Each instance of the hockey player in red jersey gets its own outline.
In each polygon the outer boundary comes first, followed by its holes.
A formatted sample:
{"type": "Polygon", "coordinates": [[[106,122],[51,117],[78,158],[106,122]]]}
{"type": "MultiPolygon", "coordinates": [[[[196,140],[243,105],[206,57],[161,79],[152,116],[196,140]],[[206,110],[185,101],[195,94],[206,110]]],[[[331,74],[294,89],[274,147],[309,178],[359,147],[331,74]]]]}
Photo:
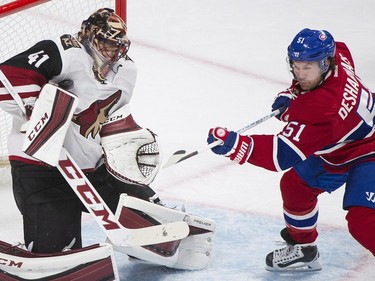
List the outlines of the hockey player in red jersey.
{"type": "Polygon", "coordinates": [[[270,252],[266,258],[266,269],[278,271],[289,270],[321,270],[317,245],[318,197],[323,192],[332,192],[345,184],[345,193],[343,201],[343,208],[348,211],[346,216],[349,232],[358,242],[375,255],[375,138],[374,129],[375,105],[374,94],[363,83],[356,74],[355,67],[350,51],[344,43],[335,41],[329,32],[322,30],[312,30],[306,28],[299,32],[288,47],[288,65],[294,78],[290,87],[278,94],[272,106],[273,110],[286,107],[285,111],[277,117],[287,123],[280,133],[270,135],[241,135],[220,126],[209,130],[208,144],[218,139],[222,141],[221,145],[211,148],[214,153],[226,156],[240,164],[249,163],[273,171],[286,171],[282,177],[280,183],[286,228],[281,231],[281,235],[287,243],[287,247],[270,252]]]}
{"type": "MultiPolygon", "coordinates": [[[[137,68],[128,55],[130,44],[125,23],[112,9],[104,8],[96,11],[83,22],[77,36],[65,35],[41,41],[25,51],[0,64],[0,107],[13,116],[13,125],[8,141],[14,197],[23,218],[25,246],[34,253],[60,253],[65,249],[77,249],[78,253],[82,247],[81,228],[82,211],[88,211],[82,203],[90,202],[92,208],[108,223],[108,212],[103,214],[96,204],[101,202],[92,191],[88,192],[82,191],[84,200],[80,200],[57,168],[24,149],[25,143],[34,140],[28,132],[34,128],[34,135],[41,131],[59,138],[60,121],[68,124],[66,131],[59,141],[74,160],[113,214],[118,210],[120,195],[125,193],[134,199],[124,200],[134,205],[131,211],[126,208],[124,216],[120,213],[118,220],[128,225],[128,229],[164,224],[175,220],[186,220],[186,230],[191,217],[184,212],[163,207],[150,185],[157,173],[161,164],[156,134],[138,125],[131,116],[129,106],[136,80],[137,68]],[[45,101],[56,91],[47,92],[47,84],[51,90],[56,84],[78,99],[71,118],[67,118],[67,104],[54,104],[48,109],[51,114],[60,113],[61,119],[53,118],[34,127],[28,126],[34,119],[36,110],[46,105],[45,101]],[[136,208],[143,205],[142,211],[136,208]],[[133,217],[127,220],[129,214],[133,217]]],[[[132,256],[159,264],[184,269],[202,269],[208,264],[212,242],[203,245],[201,241],[213,241],[214,223],[207,219],[197,217],[196,221],[202,221],[206,225],[194,226],[196,237],[160,245],[142,247],[137,244],[133,247],[124,247],[123,252],[131,251],[132,256]],[[179,251],[185,251],[180,257],[179,251]]],[[[72,181],[77,179],[77,174],[69,165],[72,181]]],[[[49,152],[59,157],[61,149],[49,152]]],[[[41,140],[39,147],[45,149],[44,145],[47,140],[41,140]]],[[[124,242],[128,237],[120,237],[124,242]]]]}

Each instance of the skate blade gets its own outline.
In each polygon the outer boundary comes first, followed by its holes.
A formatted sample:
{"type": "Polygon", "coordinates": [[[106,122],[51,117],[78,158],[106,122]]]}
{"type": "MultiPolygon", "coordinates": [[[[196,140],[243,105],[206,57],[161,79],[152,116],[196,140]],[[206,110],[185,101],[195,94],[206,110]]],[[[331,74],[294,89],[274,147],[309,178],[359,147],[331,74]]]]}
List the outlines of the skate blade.
{"type": "Polygon", "coordinates": [[[319,261],[316,260],[308,263],[297,263],[287,267],[274,267],[266,266],[265,270],[276,272],[274,271],[281,272],[301,272],[318,271],[322,269],[322,267],[319,261]]]}

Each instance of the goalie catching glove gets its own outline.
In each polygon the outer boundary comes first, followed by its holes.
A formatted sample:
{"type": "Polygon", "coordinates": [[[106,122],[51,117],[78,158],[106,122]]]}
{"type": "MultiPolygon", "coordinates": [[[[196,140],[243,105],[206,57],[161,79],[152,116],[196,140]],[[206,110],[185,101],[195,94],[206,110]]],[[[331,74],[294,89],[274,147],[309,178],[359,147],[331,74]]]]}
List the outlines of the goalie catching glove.
{"type": "Polygon", "coordinates": [[[155,178],[160,168],[161,162],[159,148],[155,135],[151,130],[140,127],[134,120],[131,115],[129,106],[127,105],[119,109],[109,116],[106,123],[103,125],[100,133],[101,137],[101,143],[104,151],[106,167],[109,173],[123,182],[142,185],[149,185],[155,178]]]}
{"type": "Polygon", "coordinates": [[[209,145],[210,144],[217,140],[223,141],[222,143],[210,149],[216,154],[223,155],[229,157],[233,161],[237,162],[241,165],[245,163],[250,157],[252,150],[252,141],[251,137],[241,135],[233,131],[229,131],[225,128],[217,127],[209,130],[209,133],[207,141],[209,145]]]}

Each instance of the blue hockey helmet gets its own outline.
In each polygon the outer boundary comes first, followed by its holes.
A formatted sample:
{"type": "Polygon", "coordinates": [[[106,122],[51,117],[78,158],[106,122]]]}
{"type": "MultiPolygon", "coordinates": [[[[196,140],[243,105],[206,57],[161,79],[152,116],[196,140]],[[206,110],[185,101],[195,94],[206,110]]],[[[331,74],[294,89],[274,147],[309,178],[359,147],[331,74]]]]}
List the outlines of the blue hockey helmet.
{"type": "Polygon", "coordinates": [[[329,67],[328,60],[334,57],[335,53],[335,42],[333,37],[328,31],[322,30],[313,30],[306,28],[297,34],[290,44],[288,48],[288,59],[291,64],[294,61],[318,61],[323,72],[327,71],[329,67]]]}

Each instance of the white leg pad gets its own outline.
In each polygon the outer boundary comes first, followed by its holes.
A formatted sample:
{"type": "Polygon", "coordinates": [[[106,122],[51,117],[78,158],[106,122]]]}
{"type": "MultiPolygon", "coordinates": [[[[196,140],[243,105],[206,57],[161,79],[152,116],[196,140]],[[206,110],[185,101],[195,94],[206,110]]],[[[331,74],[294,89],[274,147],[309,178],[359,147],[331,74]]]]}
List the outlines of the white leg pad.
{"type": "Polygon", "coordinates": [[[116,216],[121,223],[121,217],[124,213],[124,207],[141,211],[156,220],[160,223],[164,223],[178,221],[185,221],[189,225],[190,231],[189,236],[181,240],[168,242],[156,245],[154,245],[156,249],[172,249],[171,252],[156,250],[152,247],[142,247],[138,246],[130,247],[118,247],[113,245],[115,250],[125,253],[130,256],[146,261],[162,265],[173,268],[191,270],[204,269],[209,265],[212,253],[215,230],[215,224],[213,220],[186,213],[181,211],[172,209],[122,194],[119,203],[116,213],[116,216]]]}
{"type": "Polygon", "coordinates": [[[80,249],[66,251],[57,253],[41,254],[30,252],[2,241],[0,241],[0,280],[53,280],[58,279],[83,281],[88,280],[96,281],[103,280],[120,280],[118,274],[112,246],[106,243],[101,244],[97,244],[80,249]]]}

